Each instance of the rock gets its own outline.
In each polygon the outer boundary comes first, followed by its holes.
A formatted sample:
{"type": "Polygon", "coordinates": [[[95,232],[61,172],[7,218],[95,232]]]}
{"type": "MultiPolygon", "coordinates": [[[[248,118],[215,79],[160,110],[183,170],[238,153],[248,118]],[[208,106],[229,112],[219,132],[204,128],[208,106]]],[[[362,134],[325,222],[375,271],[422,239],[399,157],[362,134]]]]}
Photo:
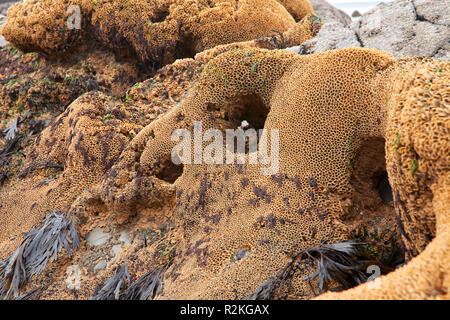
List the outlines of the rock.
{"type": "Polygon", "coordinates": [[[2,3],[0,3],[0,14],[4,15],[5,17],[7,13],[8,8],[14,4],[15,3],[20,1],[18,0],[14,0],[16,1],[9,1],[2,3]]]}
{"type": "Polygon", "coordinates": [[[295,47],[289,47],[284,49],[290,51],[291,51],[298,54],[301,52],[301,47],[303,46],[293,46],[295,47]]]}
{"type": "Polygon", "coordinates": [[[312,6],[317,16],[321,18],[323,22],[327,23],[332,22],[338,22],[346,26],[351,25],[352,19],[345,12],[335,7],[326,1],[324,0],[310,0],[312,6]]]}
{"type": "Polygon", "coordinates": [[[357,17],[361,17],[362,16],[360,12],[357,10],[355,10],[352,14],[351,16],[355,18],[357,17]]]}
{"type": "Polygon", "coordinates": [[[242,259],[249,254],[249,251],[247,250],[240,250],[233,256],[232,261],[234,262],[242,259]]]}
{"type": "Polygon", "coordinates": [[[73,266],[69,266],[66,270],[67,277],[65,281],[66,284],[69,290],[78,290],[80,289],[81,279],[80,275],[81,271],[79,266],[77,265],[71,265],[73,266]]]}
{"type": "Polygon", "coordinates": [[[107,264],[107,261],[106,260],[102,260],[98,262],[94,267],[94,272],[97,272],[106,268],[107,264]]]}
{"type": "Polygon", "coordinates": [[[111,236],[109,233],[103,233],[102,229],[98,227],[96,227],[87,235],[86,240],[87,242],[94,246],[99,246],[105,243],[111,236]]]}
{"type": "MultiPolygon", "coordinates": [[[[434,23],[426,20],[417,13],[413,1],[396,0],[392,2],[381,4],[363,15],[359,21],[354,22],[353,26],[358,33],[362,43],[365,47],[374,48],[387,51],[395,56],[412,56],[443,57],[448,54],[450,48],[449,41],[449,26],[447,25],[434,23]],[[442,50],[448,52],[443,55],[442,50]]],[[[448,17],[450,8],[444,1],[422,0],[420,10],[429,17],[448,17]]],[[[435,18],[435,21],[445,21],[447,18],[435,18]]]]}
{"type": "Polygon", "coordinates": [[[324,24],[316,37],[303,44],[306,49],[306,53],[317,53],[337,49],[349,47],[362,47],[354,31],[338,22],[333,22],[324,24]]]}
{"type": "Polygon", "coordinates": [[[414,0],[413,2],[415,7],[417,16],[419,20],[429,22],[433,24],[437,24],[449,26],[450,24],[450,8],[448,0],[435,0],[431,1],[427,0],[414,0]]]}
{"type": "Polygon", "coordinates": [[[397,0],[387,3],[382,3],[365,13],[359,20],[347,25],[340,22],[325,22],[318,35],[304,44],[307,53],[317,53],[329,50],[348,47],[362,47],[380,49],[388,52],[395,56],[425,56],[445,60],[450,60],[449,26],[450,16],[450,8],[444,0],[407,0],[397,0]]]}
{"type": "Polygon", "coordinates": [[[113,262],[117,260],[118,255],[122,246],[123,245],[118,244],[116,245],[114,245],[111,250],[113,252],[114,256],[111,261],[113,261],[113,262]]]}
{"type": "Polygon", "coordinates": [[[130,234],[126,231],[121,231],[120,234],[120,236],[118,240],[124,243],[125,246],[130,246],[131,244],[131,239],[132,241],[130,234]]]}
{"type": "Polygon", "coordinates": [[[0,48],[6,46],[7,42],[8,43],[1,34],[1,27],[2,27],[5,22],[6,24],[6,17],[1,14],[0,15],[0,48]]]}

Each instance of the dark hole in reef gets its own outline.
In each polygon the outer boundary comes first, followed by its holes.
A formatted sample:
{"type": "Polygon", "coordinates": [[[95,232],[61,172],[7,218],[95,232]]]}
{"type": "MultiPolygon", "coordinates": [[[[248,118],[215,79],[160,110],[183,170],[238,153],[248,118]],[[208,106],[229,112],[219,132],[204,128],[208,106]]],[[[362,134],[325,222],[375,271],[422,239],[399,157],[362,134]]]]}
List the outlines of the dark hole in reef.
{"type": "Polygon", "coordinates": [[[161,166],[159,170],[157,171],[155,175],[158,179],[171,183],[173,183],[182,175],[183,171],[183,164],[177,165],[170,159],[169,159],[165,161],[164,161],[161,166]]]}
{"type": "Polygon", "coordinates": [[[387,171],[383,171],[381,172],[375,172],[373,176],[373,183],[380,197],[384,203],[391,203],[393,202],[393,198],[392,189],[389,183],[387,171]]]}
{"type": "Polygon", "coordinates": [[[361,209],[373,209],[385,204],[389,205],[393,202],[392,190],[389,184],[388,175],[386,171],[385,146],[385,139],[376,137],[362,139],[360,147],[352,161],[352,168],[351,183],[355,192],[353,199],[354,203],[361,209]]]}
{"type": "Polygon", "coordinates": [[[190,34],[184,34],[182,38],[177,44],[176,48],[175,49],[175,60],[179,59],[192,58],[196,55],[195,42],[195,41],[194,37],[190,34]]]}
{"type": "Polygon", "coordinates": [[[153,23],[159,23],[165,21],[165,20],[170,13],[169,13],[168,9],[163,9],[154,13],[156,14],[152,20],[153,23]]]}
{"type": "Polygon", "coordinates": [[[352,161],[350,182],[354,191],[352,197],[352,206],[343,221],[352,229],[352,240],[364,244],[361,248],[361,260],[374,261],[373,265],[380,266],[382,275],[390,272],[404,262],[404,251],[395,222],[391,219],[395,214],[392,192],[389,182],[386,167],[385,146],[386,140],[380,137],[368,137],[361,140],[361,144],[352,161]]]}
{"type": "Polygon", "coordinates": [[[251,93],[250,95],[239,96],[228,100],[225,104],[220,106],[211,104],[207,106],[207,110],[215,120],[218,129],[224,132],[227,129],[231,129],[235,130],[240,129],[244,131],[235,131],[236,135],[234,138],[234,150],[230,150],[233,152],[238,153],[237,147],[238,139],[238,135],[241,139],[245,139],[245,154],[250,152],[250,136],[256,132],[256,147],[259,142],[260,134],[259,130],[264,129],[265,123],[270,110],[264,103],[260,97],[251,93]]]}

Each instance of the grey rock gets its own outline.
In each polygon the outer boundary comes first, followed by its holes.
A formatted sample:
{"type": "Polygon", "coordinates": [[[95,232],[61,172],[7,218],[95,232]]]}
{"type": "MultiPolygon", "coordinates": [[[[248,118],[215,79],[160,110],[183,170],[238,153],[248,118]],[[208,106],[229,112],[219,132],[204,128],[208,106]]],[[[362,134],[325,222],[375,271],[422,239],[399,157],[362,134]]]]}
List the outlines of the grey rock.
{"type": "Polygon", "coordinates": [[[338,22],[333,22],[329,23],[324,24],[316,37],[308,41],[304,45],[307,53],[317,53],[326,51],[331,50],[344,48],[351,47],[361,47],[360,43],[355,32],[351,29],[345,26],[338,22]]]}
{"type": "Polygon", "coordinates": [[[86,237],[86,241],[92,245],[95,246],[99,246],[105,243],[111,236],[109,233],[103,233],[102,229],[98,227],[95,227],[86,237]]]}
{"type": "Polygon", "coordinates": [[[130,233],[128,233],[128,232],[124,230],[120,232],[120,236],[118,240],[121,242],[123,242],[125,246],[130,246],[132,241],[130,233]]]}
{"type": "Polygon", "coordinates": [[[18,0],[14,1],[10,1],[11,0],[7,1],[0,1],[0,14],[6,16],[8,8],[11,6],[15,3],[20,1],[18,0]]]}
{"type": "Polygon", "coordinates": [[[118,256],[119,253],[122,247],[122,245],[118,244],[113,246],[112,246],[111,250],[114,256],[111,260],[112,262],[113,260],[113,262],[117,260],[118,256]]]}
{"type": "Polygon", "coordinates": [[[335,22],[339,22],[345,26],[349,25],[352,21],[351,17],[349,16],[343,11],[335,7],[326,1],[324,0],[309,0],[314,10],[316,15],[321,18],[324,23],[335,22]]]}
{"type": "Polygon", "coordinates": [[[305,53],[315,53],[347,47],[362,47],[380,49],[399,57],[404,56],[424,56],[446,60],[450,60],[450,29],[449,25],[450,7],[446,0],[397,0],[387,3],[382,3],[367,12],[358,20],[348,25],[339,22],[325,23],[317,36],[304,44],[305,53]]]}
{"type": "Polygon", "coordinates": [[[0,15],[0,48],[1,48],[7,45],[8,43],[1,34],[1,30],[2,26],[6,23],[6,17],[1,14],[0,15]]]}
{"type": "Polygon", "coordinates": [[[73,266],[69,266],[66,270],[67,277],[65,281],[67,287],[71,290],[79,290],[81,285],[81,271],[79,266],[77,265],[71,265],[73,266]]]}
{"type": "Polygon", "coordinates": [[[293,46],[295,47],[291,47],[285,48],[285,50],[294,52],[295,53],[299,54],[301,50],[301,46],[293,46]]]}
{"type": "Polygon", "coordinates": [[[249,254],[249,251],[247,250],[240,250],[233,256],[232,261],[234,262],[242,259],[249,254]]]}
{"type": "Polygon", "coordinates": [[[424,20],[434,24],[439,24],[443,25],[450,26],[450,3],[446,0],[435,0],[431,1],[427,0],[414,0],[413,3],[419,20],[424,20]]]}
{"type": "MultiPolygon", "coordinates": [[[[442,49],[448,48],[450,35],[450,31],[447,25],[435,24],[421,19],[417,14],[413,1],[398,0],[389,3],[381,4],[363,15],[361,19],[352,25],[359,35],[364,47],[374,48],[386,51],[396,56],[421,56],[434,57],[442,49]]],[[[427,15],[440,14],[450,9],[450,6],[443,4],[442,8],[436,5],[441,1],[429,0],[423,0],[421,5],[427,5],[427,15]]],[[[437,19],[440,21],[444,19],[437,19]]]]}
{"type": "Polygon", "coordinates": [[[105,269],[107,265],[107,261],[106,260],[102,260],[98,262],[94,267],[94,272],[99,272],[97,271],[103,270],[105,269]]]}

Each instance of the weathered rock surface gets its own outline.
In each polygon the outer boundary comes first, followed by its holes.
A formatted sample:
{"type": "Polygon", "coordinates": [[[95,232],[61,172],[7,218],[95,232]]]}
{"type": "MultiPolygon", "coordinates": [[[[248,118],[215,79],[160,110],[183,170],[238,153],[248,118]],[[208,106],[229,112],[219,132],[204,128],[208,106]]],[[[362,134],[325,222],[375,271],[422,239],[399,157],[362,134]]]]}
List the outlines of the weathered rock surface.
{"type": "Polygon", "coordinates": [[[318,53],[326,51],[331,50],[350,47],[361,47],[361,43],[359,42],[357,34],[350,28],[345,26],[338,22],[332,22],[328,23],[325,23],[315,38],[308,41],[304,46],[306,49],[306,53],[318,53]]]}
{"type": "Polygon", "coordinates": [[[346,26],[351,24],[352,20],[345,12],[335,7],[326,1],[324,0],[310,0],[311,4],[317,16],[319,16],[325,23],[338,22],[346,26]]]}
{"type": "Polygon", "coordinates": [[[358,20],[349,25],[336,21],[330,22],[324,19],[325,24],[316,37],[305,44],[308,53],[316,53],[339,48],[350,47],[363,47],[381,49],[399,57],[404,56],[425,56],[445,60],[450,59],[450,6],[443,0],[399,0],[381,4],[366,13],[358,20]]]}

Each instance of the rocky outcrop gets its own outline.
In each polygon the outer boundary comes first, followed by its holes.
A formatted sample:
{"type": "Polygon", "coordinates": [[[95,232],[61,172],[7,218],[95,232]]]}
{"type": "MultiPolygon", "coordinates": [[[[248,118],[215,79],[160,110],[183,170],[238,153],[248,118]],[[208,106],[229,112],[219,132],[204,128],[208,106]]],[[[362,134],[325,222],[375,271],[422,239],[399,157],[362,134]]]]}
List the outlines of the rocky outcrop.
{"type": "Polygon", "coordinates": [[[335,7],[326,1],[324,0],[312,0],[310,1],[316,15],[320,17],[325,23],[338,22],[346,26],[351,24],[352,20],[345,12],[335,7]]]}
{"type": "Polygon", "coordinates": [[[305,43],[303,47],[303,53],[318,53],[330,50],[345,48],[350,47],[361,47],[361,44],[356,33],[350,28],[345,26],[338,22],[333,22],[329,23],[325,23],[320,30],[318,35],[314,38],[305,43]]]}
{"type": "Polygon", "coordinates": [[[358,20],[349,25],[336,21],[330,22],[324,19],[325,24],[316,38],[308,42],[305,46],[308,53],[316,53],[338,48],[351,47],[364,47],[384,50],[396,56],[425,56],[437,59],[448,60],[450,56],[449,28],[450,24],[450,8],[445,0],[398,0],[387,3],[383,3],[366,13],[358,20]]]}

